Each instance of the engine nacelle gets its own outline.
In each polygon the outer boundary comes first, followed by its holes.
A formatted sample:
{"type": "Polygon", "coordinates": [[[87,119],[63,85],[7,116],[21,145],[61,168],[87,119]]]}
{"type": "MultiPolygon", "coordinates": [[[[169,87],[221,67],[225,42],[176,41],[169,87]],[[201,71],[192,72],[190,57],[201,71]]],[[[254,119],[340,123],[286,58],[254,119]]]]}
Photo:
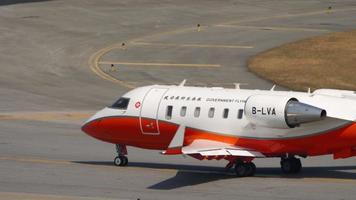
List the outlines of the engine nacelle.
{"type": "Polygon", "coordinates": [[[326,111],[324,110],[307,104],[301,103],[295,98],[273,95],[253,95],[248,98],[246,102],[244,111],[247,118],[251,123],[267,127],[276,128],[293,128],[299,126],[300,124],[322,120],[326,117],[326,111]]]}

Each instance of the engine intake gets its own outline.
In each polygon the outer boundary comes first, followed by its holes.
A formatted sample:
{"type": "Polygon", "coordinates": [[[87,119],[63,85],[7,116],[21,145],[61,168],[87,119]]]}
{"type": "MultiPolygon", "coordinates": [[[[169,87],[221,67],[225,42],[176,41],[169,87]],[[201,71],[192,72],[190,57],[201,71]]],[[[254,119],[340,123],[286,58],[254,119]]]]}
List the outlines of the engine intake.
{"type": "Polygon", "coordinates": [[[292,128],[302,125],[300,124],[323,120],[326,116],[326,111],[322,109],[306,104],[300,102],[295,98],[273,95],[253,95],[248,98],[245,105],[245,114],[248,120],[252,123],[263,126],[274,128],[292,128]]]}

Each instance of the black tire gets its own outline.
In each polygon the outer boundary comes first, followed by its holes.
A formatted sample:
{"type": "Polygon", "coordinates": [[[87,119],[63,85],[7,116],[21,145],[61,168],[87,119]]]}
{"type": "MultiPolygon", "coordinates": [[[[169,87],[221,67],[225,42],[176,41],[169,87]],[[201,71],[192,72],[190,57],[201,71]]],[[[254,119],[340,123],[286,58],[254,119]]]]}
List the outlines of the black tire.
{"type": "Polygon", "coordinates": [[[284,173],[288,174],[292,173],[293,169],[293,165],[291,161],[291,159],[282,159],[280,163],[281,164],[281,168],[284,173]]]}
{"type": "Polygon", "coordinates": [[[237,177],[242,177],[246,176],[247,170],[246,164],[242,163],[236,163],[235,166],[235,172],[237,177]]]}
{"type": "Polygon", "coordinates": [[[123,161],[120,156],[118,156],[114,158],[114,165],[118,166],[122,166],[123,161]]]}
{"type": "Polygon", "coordinates": [[[247,165],[247,169],[246,176],[254,176],[254,175],[256,171],[256,165],[252,162],[244,164],[247,165]]]}
{"type": "Polygon", "coordinates": [[[293,173],[299,173],[301,171],[302,167],[302,165],[300,159],[294,158],[293,161],[293,166],[294,164],[293,168],[294,166],[293,173]]]}
{"type": "Polygon", "coordinates": [[[281,164],[281,168],[284,173],[289,174],[295,174],[300,172],[302,167],[300,159],[294,158],[295,157],[291,158],[283,158],[280,163],[281,164]]]}
{"type": "Polygon", "coordinates": [[[128,164],[128,158],[125,156],[123,156],[123,162],[122,166],[127,166],[128,164]]]}
{"type": "Polygon", "coordinates": [[[128,164],[128,160],[126,156],[118,156],[116,157],[115,157],[114,161],[114,165],[119,166],[126,166],[128,164]]]}

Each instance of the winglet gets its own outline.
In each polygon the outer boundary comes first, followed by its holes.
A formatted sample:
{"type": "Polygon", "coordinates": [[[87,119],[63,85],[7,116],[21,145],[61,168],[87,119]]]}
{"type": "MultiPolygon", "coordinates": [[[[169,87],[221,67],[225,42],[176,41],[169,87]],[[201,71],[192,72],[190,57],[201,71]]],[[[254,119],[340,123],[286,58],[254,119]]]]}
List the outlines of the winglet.
{"type": "Polygon", "coordinates": [[[185,85],[186,81],[186,79],[185,79],[178,85],[181,87],[183,87],[185,85]]]}
{"type": "Polygon", "coordinates": [[[162,152],[162,154],[169,155],[171,155],[182,154],[181,147],[182,149],[184,139],[185,131],[185,127],[184,125],[180,125],[175,134],[166,151],[162,152]]]}

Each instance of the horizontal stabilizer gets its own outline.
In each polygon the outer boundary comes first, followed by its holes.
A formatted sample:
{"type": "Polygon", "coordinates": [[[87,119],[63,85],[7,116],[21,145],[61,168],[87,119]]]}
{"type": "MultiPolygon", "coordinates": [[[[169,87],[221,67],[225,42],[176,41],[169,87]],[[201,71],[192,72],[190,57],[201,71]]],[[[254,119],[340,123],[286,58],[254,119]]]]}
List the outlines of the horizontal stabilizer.
{"type": "Polygon", "coordinates": [[[309,105],[321,108],[325,110],[326,110],[327,116],[328,117],[340,119],[350,121],[356,121],[356,99],[355,99],[348,97],[343,96],[341,97],[325,95],[326,94],[319,94],[315,92],[314,92],[312,97],[304,98],[302,98],[298,99],[303,103],[309,104],[309,105]]]}

